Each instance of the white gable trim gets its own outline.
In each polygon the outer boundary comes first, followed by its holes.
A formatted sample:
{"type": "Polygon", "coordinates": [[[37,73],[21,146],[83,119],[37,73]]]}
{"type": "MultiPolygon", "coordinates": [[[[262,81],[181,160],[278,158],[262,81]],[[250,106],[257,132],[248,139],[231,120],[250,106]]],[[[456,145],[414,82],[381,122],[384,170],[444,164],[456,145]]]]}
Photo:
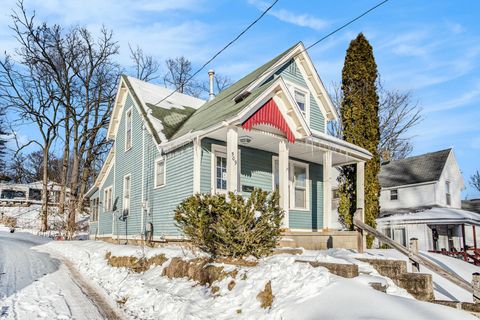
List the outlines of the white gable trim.
{"type": "Polygon", "coordinates": [[[301,139],[311,135],[311,132],[306,120],[299,109],[288,88],[281,76],[278,79],[274,81],[270,87],[258,97],[249,104],[251,105],[242,110],[242,111],[234,121],[234,124],[239,125],[244,122],[264,105],[269,99],[273,99],[277,105],[281,113],[294,135],[296,139],[301,139]]]}
{"type": "Polygon", "coordinates": [[[286,63],[294,58],[294,59],[300,67],[300,70],[306,81],[314,97],[317,101],[317,103],[322,110],[327,120],[338,120],[338,116],[329,96],[303,44],[299,43],[296,47],[291,50],[288,54],[274,64],[259,77],[240,93],[237,96],[244,94],[244,92],[250,92],[259,86],[286,63]]]}
{"type": "Polygon", "coordinates": [[[119,85],[112,112],[112,116],[107,132],[107,139],[111,140],[115,140],[118,132],[119,125],[121,121],[123,114],[122,110],[125,108],[126,99],[129,93],[132,97],[132,101],[135,108],[140,116],[142,123],[146,128],[154,142],[155,145],[160,153],[162,151],[158,144],[155,140],[155,135],[152,130],[151,126],[148,119],[145,119],[145,114],[147,111],[145,110],[146,106],[139,96],[135,92],[131,92],[130,88],[125,81],[124,76],[122,76],[119,85]],[[133,97],[135,95],[138,99],[143,105],[139,106],[133,97]]]}
{"type": "Polygon", "coordinates": [[[203,130],[195,131],[173,140],[161,143],[160,147],[166,152],[174,149],[191,142],[196,138],[200,138],[223,127],[231,125],[240,125],[245,121],[271,98],[274,98],[279,108],[294,134],[296,139],[300,139],[313,135],[306,121],[298,108],[285,83],[281,77],[279,77],[271,83],[269,88],[267,89],[255,99],[235,117],[203,130]],[[299,130],[304,132],[298,132],[299,130]]]}

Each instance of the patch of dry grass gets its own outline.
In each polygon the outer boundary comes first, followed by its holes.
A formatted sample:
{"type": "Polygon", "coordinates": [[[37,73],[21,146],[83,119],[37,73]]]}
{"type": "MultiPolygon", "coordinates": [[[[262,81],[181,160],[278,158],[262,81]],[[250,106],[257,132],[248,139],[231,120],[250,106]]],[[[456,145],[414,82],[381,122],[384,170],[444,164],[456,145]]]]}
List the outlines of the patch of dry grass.
{"type": "Polygon", "coordinates": [[[169,259],[163,254],[156,255],[149,258],[144,258],[146,257],[139,258],[132,256],[113,256],[110,252],[106,252],[105,258],[108,264],[112,267],[120,268],[122,267],[127,268],[132,271],[138,273],[144,272],[148,270],[152,266],[160,266],[169,259]]]}
{"type": "Polygon", "coordinates": [[[261,307],[265,309],[270,308],[271,308],[273,302],[274,296],[272,292],[271,281],[268,281],[265,286],[264,290],[259,292],[257,296],[257,300],[259,300],[261,304],[261,307]]]}

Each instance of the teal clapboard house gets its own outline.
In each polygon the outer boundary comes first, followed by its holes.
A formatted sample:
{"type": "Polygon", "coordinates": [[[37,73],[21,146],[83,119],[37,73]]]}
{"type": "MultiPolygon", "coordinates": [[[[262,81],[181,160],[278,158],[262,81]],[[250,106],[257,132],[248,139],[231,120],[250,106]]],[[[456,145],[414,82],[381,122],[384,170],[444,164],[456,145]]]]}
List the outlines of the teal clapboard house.
{"type": "MultiPolygon", "coordinates": [[[[337,119],[336,111],[302,43],[298,43],[215,96],[211,94],[208,102],[169,90],[163,87],[125,76],[121,77],[107,135],[114,143],[97,179],[87,195],[91,202],[90,234],[94,238],[142,239],[147,234],[153,234],[153,240],[164,241],[183,239],[174,222],[174,209],[185,198],[196,193],[225,193],[229,191],[247,195],[256,187],[270,191],[277,189],[280,194],[280,204],[285,211],[284,228],[292,234],[326,232],[331,222],[331,171],[333,167],[348,164],[357,164],[357,178],[363,181],[363,165],[371,156],[368,151],[327,134],[326,130],[328,121],[337,119]]],[[[358,183],[357,206],[363,208],[363,183],[358,183]]]]}

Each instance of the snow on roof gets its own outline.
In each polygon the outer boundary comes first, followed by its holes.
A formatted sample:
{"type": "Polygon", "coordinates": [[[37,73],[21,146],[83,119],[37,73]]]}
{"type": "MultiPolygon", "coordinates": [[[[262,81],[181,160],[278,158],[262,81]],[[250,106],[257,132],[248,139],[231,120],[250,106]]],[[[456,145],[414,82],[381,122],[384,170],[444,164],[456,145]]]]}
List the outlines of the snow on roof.
{"type": "Polygon", "coordinates": [[[190,107],[196,109],[205,103],[205,100],[200,99],[184,94],[176,92],[172,95],[157,105],[158,102],[164,99],[167,95],[171,94],[173,90],[166,88],[162,86],[142,81],[138,79],[128,76],[128,79],[133,87],[135,91],[139,96],[142,102],[152,104],[165,109],[190,107]]]}
{"type": "Polygon", "coordinates": [[[413,223],[420,223],[424,222],[433,223],[468,223],[480,225],[480,214],[459,209],[439,207],[435,207],[427,210],[416,212],[412,212],[405,214],[399,214],[377,219],[377,223],[382,224],[413,223]]]}
{"type": "Polygon", "coordinates": [[[165,141],[168,140],[164,131],[164,125],[161,120],[154,116],[154,108],[158,108],[170,110],[171,109],[178,109],[182,110],[190,108],[197,109],[205,103],[205,100],[200,99],[184,94],[176,92],[166,99],[166,97],[171,94],[173,90],[157,85],[150,83],[128,76],[127,79],[143,105],[147,117],[152,126],[159,136],[161,140],[165,141]]]}

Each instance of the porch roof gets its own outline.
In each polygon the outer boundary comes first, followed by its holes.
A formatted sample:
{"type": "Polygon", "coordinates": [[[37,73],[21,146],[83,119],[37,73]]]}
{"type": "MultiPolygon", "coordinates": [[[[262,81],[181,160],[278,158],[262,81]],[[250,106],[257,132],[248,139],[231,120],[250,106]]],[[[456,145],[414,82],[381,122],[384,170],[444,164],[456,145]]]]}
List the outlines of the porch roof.
{"type": "Polygon", "coordinates": [[[377,219],[377,223],[380,225],[412,224],[463,224],[480,225],[480,214],[459,209],[440,207],[435,207],[427,210],[416,212],[412,212],[404,214],[399,214],[377,219]]]}

